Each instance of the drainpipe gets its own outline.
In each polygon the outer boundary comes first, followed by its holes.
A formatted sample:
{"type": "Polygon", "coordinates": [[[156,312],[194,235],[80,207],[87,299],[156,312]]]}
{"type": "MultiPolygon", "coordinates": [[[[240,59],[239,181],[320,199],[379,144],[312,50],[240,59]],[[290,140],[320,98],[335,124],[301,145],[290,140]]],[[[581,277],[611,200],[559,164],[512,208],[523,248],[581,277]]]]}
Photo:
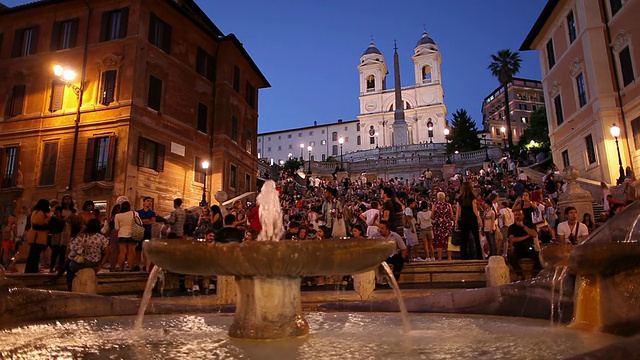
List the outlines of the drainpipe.
{"type": "Polygon", "coordinates": [[[78,92],[78,101],[74,125],[74,133],[73,144],[70,167],[69,181],[66,190],[72,190],[74,171],[75,173],[75,162],[77,153],[77,149],[79,133],[79,129],[81,113],[81,108],[83,99],[88,53],[88,41],[90,30],[92,11],[92,9],[86,0],[84,2],[88,9],[88,17],[86,29],[83,53],[83,60],[80,80],[80,84],[78,92]]]}
{"type": "MultiPolygon", "coordinates": [[[[211,126],[209,142],[209,161],[211,165],[213,165],[213,159],[214,153],[213,149],[214,141],[214,136],[216,108],[216,88],[217,70],[217,66],[219,54],[219,50],[222,40],[221,36],[217,38],[218,41],[216,45],[215,54],[213,58],[214,65],[213,66],[214,70],[212,78],[212,101],[211,122],[211,126]]],[[[208,180],[211,181],[209,194],[213,194],[212,176],[208,176],[208,180]]],[[[212,201],[207,202],[211,207],[212,201]]],[[[207,181],[207,177],[205,177],[205,181],[207,181]]],[[[211,166],[212,171],[213,170],[213,166],[211,166]]]]}
{"type": "Polygon", "coordinates": [[[612,39],[610,29],[608,23],[609,19],[606,11],[606,7],[604,3],[605,0],[601,0],[599,3],[603,22],[605,27],[607,40],[607,45],[609,49],[608,53],[611,66],[612,78],[613,78],[622,119],[622,125],[624,129],[627,145],[626,150],[628,157],[628,165],[633,171],[633,164],[631,151],[629,145],[629,140],[628,138],[629,134],[627,126],[626,116],[623,107],[620,83],[618,76],[618,70],[615,61],[615,56],[614,51],[611,45],[612,39]]]}

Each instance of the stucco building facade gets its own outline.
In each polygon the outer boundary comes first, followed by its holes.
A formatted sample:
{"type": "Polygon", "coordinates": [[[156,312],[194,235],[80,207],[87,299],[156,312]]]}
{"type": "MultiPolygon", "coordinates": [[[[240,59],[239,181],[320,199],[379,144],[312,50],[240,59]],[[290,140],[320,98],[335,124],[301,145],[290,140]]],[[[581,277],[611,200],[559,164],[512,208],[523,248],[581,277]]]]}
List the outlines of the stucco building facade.
{"type": "Polygon", "coordinates": [[[202,198],[206,173],[207,202],[216,202],[210,194],[223,189],[231,197],[256,188],[257,148],[258,90],[270,84],[234,35],[224,35],[193,0],[164,1],[134,0],[113,2],[101,0],[53,0],[0,10],[0,120],[1,180],[0,199],[3,212],[14,211],[19,205],[30,207],[40,198],[55,199],[69,192],[77,201],[91,200],[108,209],[119,195],[127,195],[135,207],[140,207],[143,196],[152,196],[157,213],[164,214],[171,210],[173,198],[182,197],[186,206],[197,205],[202,198]],[[77,77],[65,80],[53,72],[54,65],[74,71],[77,77]],[[212,163],[208,171],[201,167],[203,159],[212,163]]]}
{"type": "Polygon", "coordinates": [[[539,53],[553,158],[561,169],[569,165],[576,166],[581,172],[581,176],[597,183],[601,181],[614,185],[620,177],[617,150],[623,167],[629,166],[637,172],[640,161],[640,85],[638,79],[640,60],[640,23],[637,18],[640,13],[640,0],[549,0],[547,4],[522,45],[520,50],[535,50],[539,53]],[[610,131],[614,124],[621,129],[617,142],[610,131]]]}

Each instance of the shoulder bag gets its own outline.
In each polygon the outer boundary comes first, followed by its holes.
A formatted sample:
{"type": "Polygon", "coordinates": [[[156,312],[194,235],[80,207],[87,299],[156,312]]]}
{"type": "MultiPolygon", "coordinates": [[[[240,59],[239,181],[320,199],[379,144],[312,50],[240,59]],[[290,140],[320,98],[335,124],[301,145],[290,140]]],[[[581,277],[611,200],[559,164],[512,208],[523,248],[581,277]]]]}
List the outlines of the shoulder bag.
{"type": "Polygon", "coordinates": [[[138,215],[135,211],[131,211],[133,212],[133,218],[131,228],[131,236],[134,240],[139,241],[143,240],[145,230],[142,221],[138,215]]]}

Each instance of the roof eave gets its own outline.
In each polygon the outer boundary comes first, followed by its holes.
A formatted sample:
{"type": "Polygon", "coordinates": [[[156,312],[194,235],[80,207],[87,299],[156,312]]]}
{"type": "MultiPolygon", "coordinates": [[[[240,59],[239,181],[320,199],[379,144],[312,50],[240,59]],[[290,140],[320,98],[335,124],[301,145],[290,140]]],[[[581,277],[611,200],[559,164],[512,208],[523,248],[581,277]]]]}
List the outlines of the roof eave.
{"type": "Polygon", "coordinates": [[[546,4],[538,18],[522,44],[519,49],[520,51],[535,50],[531,47],[534,41],[540,33],[540,32],[559,2],[559,0],[548,0],[547,4],[546,4]]]}

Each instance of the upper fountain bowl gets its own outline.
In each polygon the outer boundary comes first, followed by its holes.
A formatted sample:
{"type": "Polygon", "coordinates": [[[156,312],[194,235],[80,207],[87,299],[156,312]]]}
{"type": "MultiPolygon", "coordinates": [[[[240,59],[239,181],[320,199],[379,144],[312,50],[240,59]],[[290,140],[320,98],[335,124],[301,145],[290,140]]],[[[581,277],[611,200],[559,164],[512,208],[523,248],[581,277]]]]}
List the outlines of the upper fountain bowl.
{"type": "Polygon", "coordinates": [[[359,238],[355,239],[330,239],[319,241],[255,241],[242,243],[212,244],[200,241],[175,239],[154,239],[145,241],[143,245],[145,252],[151,261],[166,270],[178,273],[208,276],[214,275],[241,276],[310,276],[343,275],[359,273],[372,269],[386,259],[396,248],[395,242],[391,240],[359,238]]]}

